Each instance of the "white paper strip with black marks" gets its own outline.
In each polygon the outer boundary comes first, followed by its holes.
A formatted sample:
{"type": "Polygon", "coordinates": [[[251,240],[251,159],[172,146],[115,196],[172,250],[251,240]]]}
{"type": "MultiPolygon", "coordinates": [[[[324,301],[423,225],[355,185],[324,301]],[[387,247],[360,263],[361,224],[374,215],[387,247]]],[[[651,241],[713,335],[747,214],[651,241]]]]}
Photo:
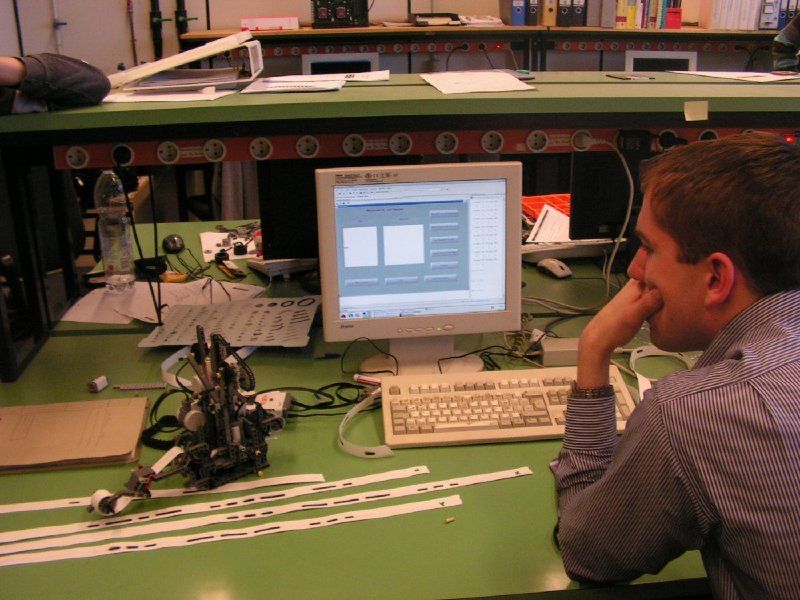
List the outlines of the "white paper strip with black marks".
{"type": "Polygon", "coordinates": [[[123,527],[57,537],[43,538],[5,545],[0,545],[0,555],[94,543],[183,530],[214,525],[236,523],[247,520],[272,518],[280,515],[309,510],[340,507],[382,500],[394,499],[427,493],[446,491],[479,484],[520,477],[533,474],[527,466],[515,469],[493,472],[434,482],[414,484],[407,486],[330,498],[306,501],[260,509],[251,509],[230,513],[216,514],[188,519],[164,521],[139,525],[134,524],[123,527]]]}
{"type": "Polygon", "coordinates": [[[229,509],[233,508],[254,506],[260,503],[280,501],[304,495],[317,494],[393,480],[429,473],[429,469],[423,465],[409,468],[397,470],[345,480],[294,487],[286,490],[263,493],[209,502],[169,507],[153,511],[106,518],[88,522],[4,532],[0,533],[0,543],[18,542],[29,539],[62,535],[105,529],[175,517],[229,509]]]}
{"type": "MultiPolygon", "coordinates": [[[[229,483],[209,490],[199,490],[195,488],[175,488],[156,490],[151,490],[151,498],[187,497],[202,494],[212,494],[232,492],[240,492],[274,486],[304,484],[325,482],[323,474],[300,474],[296,475],[259,479],[250,481],[229,483]]],[[[70,508],[87,508],[90,503],[90,497],[64,498],[60,499],[6,504],[0,506],[0,514],[70,508]]]]}
{"type": "Polygon", "coordinates": [[[244,539],[278,533],[303,530],[374,519],[410,514],[416,512],[453,507],[463,504],[458,494],[442,498],[378,508],[332,514],[327,516],[298,520],[262,524],[247,528],[231,530],[221,530],[195,534],[160,538],[137,542],[117,543],[41,552],[12,555],[0,557],[0,567],[48,562],[70,559],[86,558],[193,545],[205,543],[237,539],[244,539]]]}

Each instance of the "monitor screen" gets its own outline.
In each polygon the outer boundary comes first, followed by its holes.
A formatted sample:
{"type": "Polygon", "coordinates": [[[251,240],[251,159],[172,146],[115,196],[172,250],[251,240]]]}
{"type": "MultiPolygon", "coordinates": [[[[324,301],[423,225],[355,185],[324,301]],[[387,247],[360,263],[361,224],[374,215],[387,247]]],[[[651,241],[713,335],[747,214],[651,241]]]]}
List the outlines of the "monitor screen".
{"type": "Polygon", "coordinates": [[[390,339],[389,356],[377,357],[364,371],[431,372],[481,368],[480,359],[442,360],[454,356],[453,335],[518,330],[520,319],[520,259],[521,163],[496,162],[327,169],[316,170],[318,221],[324,333],[327,341],[346,341],[361,338],[390,339]]]}
{"type": "Polygon", "coordinates": [[[651,50],[629,50],[625,52],[625,71],[697,71],[697,53],[693,51],[651,50]]]}
{"type": "Polygon", "coordinates": [[[302,55],[301,60],[302,74],[336,74],[377,71],[379,70],[379,55],[375,52],[360,52],[356,53],[307,54],[302,55]]]}

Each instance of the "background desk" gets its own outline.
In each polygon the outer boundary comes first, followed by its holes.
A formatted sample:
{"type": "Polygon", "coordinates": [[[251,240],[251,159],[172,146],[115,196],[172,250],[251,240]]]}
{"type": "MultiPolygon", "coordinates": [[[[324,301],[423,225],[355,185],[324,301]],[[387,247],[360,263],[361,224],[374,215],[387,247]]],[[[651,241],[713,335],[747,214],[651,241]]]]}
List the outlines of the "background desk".
{"type": "MultiPolygon", "coordinates": [[[[373,52],[384,56],[407,55],[410,73],[414,54],[449,53],[457,46],[463,47],[460,51],[477,53],[510,49],[522,55],[521,67],[543,71],[547,69],[547,59],[550,52],[591,52],[599,55],[599,71],[603,66],[602,53],[630,50],[663,49],[705,52],[726,52],[743,54],[742,69],[747,60],[747,55],[762,51],[764,57],[771,60],[769,48],[776,31],[746,31],[712,30],[688,26],[677,30],[634,30],[593,27],[501,26],[473,27],[437,26],[433,27],[394,27],[372,26],[354,28],[279,30],[253,32],[254,38],[260,40],[265,59],[297,56],[310,53],[373,52]]],[[[236,32],[236,30],[207,30],[190,32],[180,36],[179,42],[181,49],[185,50],[236,32]]]]}
{"type": "MultiPolygon", "coordinates": [[[[541,189],[536,176],[550,177],[554,169],[549,159],[572,151],[571,139],[576,130],[585,129],[595,138],[615,143],[620,130],[642,130],[655,136],[667,129],[685,141],[729,135],[753,127],[793,136],[800,128],[800,83],[754,84],[659,72],[651,81],[618,81],[596,72],[538,72],[531,91],[443,95],[416,75],[393,75],[389,82],[350,84],[338,92],[234,95],[210,102],[111,104],[59,112],[0,117],[0,223],[13,222],[19,242],[18,260],[29,279],[28,296],[40,298],[46,271],[35,259],[41,252],[35,225],[48,204],[56,224],[68,222],[63,212],[63,184],[53,175],[53,168],[106,168],[116,161],[134,167],[170,164],[206,165],[218,159],[221,144],[225,161],[260,160],[259,176],[269,183],[272,172],[292,186],[306,182],[304,193],[288,194],[298,213],[305,215],[313,204],[313,193],[306,193],[311,172],[321,159],[357,164],[368,161],[390,164],[419,159],[444,161],[509,158],[523,161],[526,193],[558,191],[541,189]],[[687,101],[708,102],[708,120],[686,121],[685,111],[687,101]],[[31,181],[46,179],[49,173],[50,193],[43,194],[31,181]],[[215,151],[203,152],[209,142],[215,151]]],[[[46,332],[51,320],[45,315],[38,318],[37,331],[46,332]]],[[[59,246],[67,249],[71,242],[61,228],[59,246]]],[[[64,288],[74,290],[74,274],[69,272],[64,288]]]]}
{"type": "MultiPolygon", "coordinates": [[[[370,460],[355,458],[338,450],[335,437],[340,417],[295,418],[270,446],[268,476],[320,472],[328,481],[424,464],[431,470],[425,482],[528,465],[534,476],[460,489],[464,504],[456,508],[314,530],[134,554],[0,569],[0,598],[74,597],[97,598],[158,597],[181,598],[443,598],[562,592],[566,597],[591,598],[648,597],[657,598],[684,596],[706,589],[700,557],[693,552],[669,564],[662,572],[621,588],[590,588],[568,581],[551,539],[556,516],[554,486],[548,465],[561,445],[556,441],[402,450],[390,459],[370,460]]],[[[144,334],[131,327],[121,333],[97,332],[86,326],[59,327],[17,382],[0,386],[0,405],[72,401],[120,396],[109,388],[98,396],[87,393],[85,383],[103,372],[112,384],[158,380],[160,362],[170,350],[146,350],[135,347],[144,334]]],[[[128,465],[0,476],[0,504],[88,495],[99,487],[115,489],[127,480],[128,465]]],[[[258,388],[300,385],[316,386],[344,379],[337,359],[314,359],[314,346],[301,350],[260,349],[247,360],[255,371],[258,388]]],[[[526,291],[571,302],[595,302],[604,291],[595,266],[576,262],[574,280],[559,281],[525,268],[526,291]]],[[[80,508],[0,518],[1,530],[95,519],[80,508]]],[[[347,437],[357,443],[373,445],[383,440],[378,413],[359,416],[347,437]]],[[[197,224],[171,226],[191,243],[197,224]]],[[[170,505],[178,501],[159,500],[140,505],[137,511],[170,505]]],[[[141,461],[150,465],[160,453],[145,449],[141,461]]],[[[580,320],[556,330],[567,336],[580,326],[580,320]]],[[[289,295],[293,286],[279,283],[274,294],[289,295]]],[[[382,489],[406,484],[398,482],[373,486],[382,489]]],[[[167,481],[167,488],[181,484],[177,478],[167,481]]],[[[315,513],[306,513],[288,518],[307,518],[315,513]]]]}

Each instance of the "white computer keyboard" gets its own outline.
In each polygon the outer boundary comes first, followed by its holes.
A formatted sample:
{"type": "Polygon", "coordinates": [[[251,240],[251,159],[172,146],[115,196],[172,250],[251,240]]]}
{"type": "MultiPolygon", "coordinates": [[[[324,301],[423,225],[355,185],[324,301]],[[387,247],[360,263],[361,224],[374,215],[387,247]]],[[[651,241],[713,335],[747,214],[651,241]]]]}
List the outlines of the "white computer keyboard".
{"type": "MultiPolygon", "coordinates": [[[[473,373],[407,375],[382,377],[383,426],[387,445],[394,447],[434,446],[563,438],[567,397],[571,383],[576,374],[576,367],[551,367],[540,369],[487,371],[473,373]]],[[[635,405],[617,367],[610,367],[610,380],[616,394],[617,432],[623,432],[627,418],[635,405]]]]}

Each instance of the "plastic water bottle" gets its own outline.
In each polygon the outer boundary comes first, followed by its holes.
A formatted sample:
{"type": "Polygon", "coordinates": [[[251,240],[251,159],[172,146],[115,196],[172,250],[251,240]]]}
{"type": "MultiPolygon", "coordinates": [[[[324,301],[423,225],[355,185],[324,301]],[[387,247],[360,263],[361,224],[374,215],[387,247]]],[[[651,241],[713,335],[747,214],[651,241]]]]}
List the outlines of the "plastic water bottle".
{"type": "Polygon", "coordinates": [[[94,190],[94,202],[98,215],[98,234],[105,273],[106,288],[113,293],[126,293],[133,289],[133,284],[135,279],[131,224],[127,211],[124,189],[120,178],[112,170],[104,170],[97,181],[94,190]]]}

